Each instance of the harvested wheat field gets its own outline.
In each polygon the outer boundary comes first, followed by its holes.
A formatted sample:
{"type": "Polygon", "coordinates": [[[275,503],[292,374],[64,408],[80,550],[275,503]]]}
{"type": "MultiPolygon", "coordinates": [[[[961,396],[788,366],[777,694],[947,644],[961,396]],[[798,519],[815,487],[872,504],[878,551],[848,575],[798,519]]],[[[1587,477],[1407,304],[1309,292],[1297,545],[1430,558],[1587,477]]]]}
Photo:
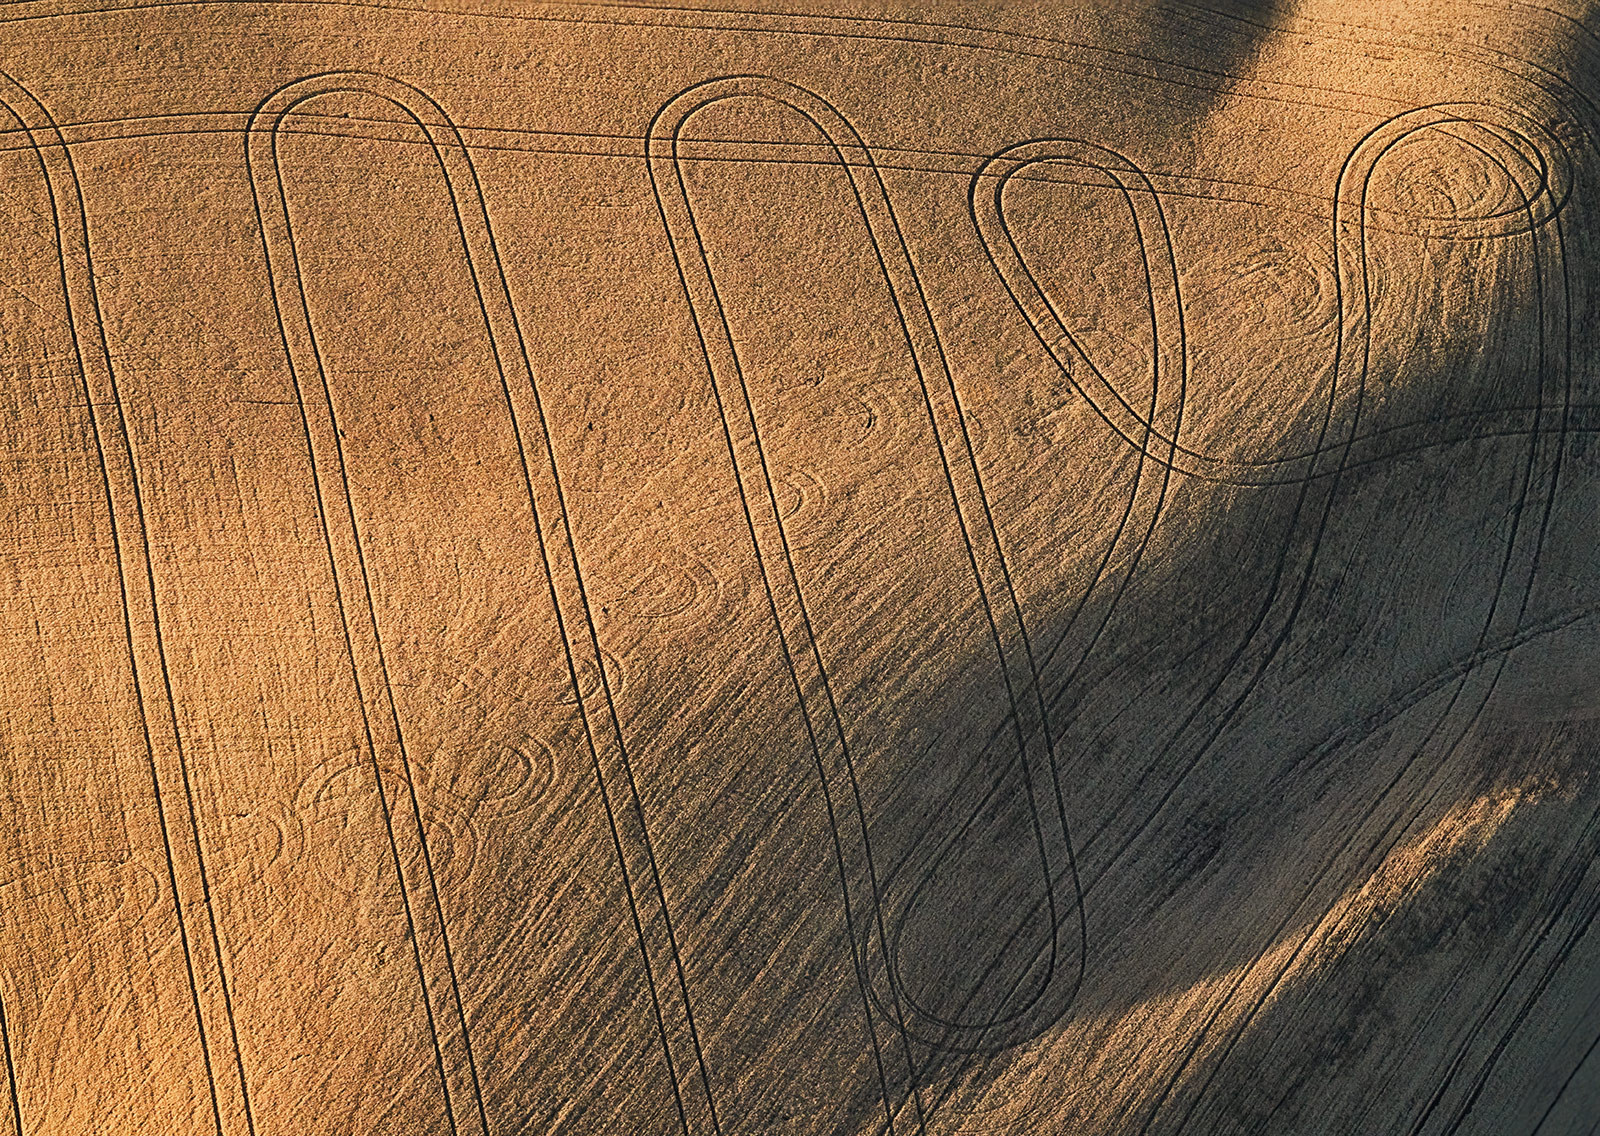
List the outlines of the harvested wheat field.
{"type": "Polygon", "coordinates": [[[14,0],[0,11],[0,1136],[1159,1136],[1582,1136],[1600,1125],[1600,17],[1575,0],[1121,2],[817,0],[14,0]]]}

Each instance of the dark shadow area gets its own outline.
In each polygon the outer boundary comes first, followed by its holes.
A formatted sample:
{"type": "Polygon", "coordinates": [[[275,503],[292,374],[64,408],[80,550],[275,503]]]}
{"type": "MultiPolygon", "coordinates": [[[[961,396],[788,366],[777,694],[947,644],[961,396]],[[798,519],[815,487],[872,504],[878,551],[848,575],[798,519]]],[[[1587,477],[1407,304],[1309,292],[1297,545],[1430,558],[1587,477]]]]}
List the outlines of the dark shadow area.
{"type": "MultiPolygon", "coordinates": [[[[665,144],[651,152],[683,187],[665,211],[688,285],[722,405],[736,407],[729,448],[760,513],[782,516],[772,487],[785,465],[831,444],[830,374],[886,365],[910,391],[871,423],[928,428],[940,461],[926,468],[887,456],[886,437],[857,438],[856,477],[907,483],[835,531],[873,533],[860,547],[832,548],[757,516],[752,523],[781,627],[822,770],[849,769],[830,805],[844,897],[832,935],[851,944],[880,1074],[861,1078],[851,1124],[933,1129],[950,1101],[974,1097],[1011,1050],[1059,1032],[1096,1044],[1096,1026],[1216,985],[1151,1086],[1120,1086],[1130,1102],[1115,1131],[1282,1131],[1309,1090],[1363,1072],[1336,1099],[1365,1123],[1459,1130],[1514,1036],[1556,979],[1587,984],[1547,943],[1581,939],[1597,892],[1582,870],[1596,847],[1589,662],[1599,596],[1584,547],[1594,525],[1568,516],[1594,499],[1596,408],[1580,319],[1593,300],[1573,266],[1590,253],[1590,207],[1572,187],[1595,161],[1590,148],[1557,156],[1501,118],[1445,108],[1383,126],[1335,196],[1334,359],[1296,363],[1327,390],[1288,406],[1275,450],[1237,454],[1224,427],[1183,434],[1183,382],[1200,382],[1171,338],[1177,317],[1204,320],[1165,288],[1148,184],[1113,162],[1078,187],[1127,198],[1122,237],[1141,242],[1149,335],[1128,354],[1167,374],[1130,382],[1123,360],[1085,350],[1052,302],[1048,269],[1035,265],[1036,311],[999,266],[1020,310],[1093,401],[1104,437],[1062,460],[1099,460],[1128,480],[1127,511],[1089,590],[1027,624],[1023,668],[1012,672],[992,601],[1004,591],[970,551],[986,505],[949,471],[971,455],[941,421],[935,364],[862,150],[799,94],[741,84],[705,100],[767,101],[769,145],[834,149],[831,214],[866,222],[856,233],[767,229],[816,219],[762,214],[762,171],[681,172],[695,161],[665,144]],[[1396,1053],[1438,1065],[1439,1093],[1414,1106],[1365,1102],[1396,1053]],[[1517,675],[1562,675],[1571,689],[1544,693],[1558,712],[1529,719],[1517,675]],[[854,240],[860,257],[787,264],[773,250],[854,240]],[[1057,802],[1072,836],[1067,856],[1050,856],[1040,812],[1057,802]],[[1449,964],[1503,969],[1505,981],[1465,990],[1449,964]],[[1016,695],[1030,681],[1046,706],[1049,738],[1016,695]],[[843,296],[822,280],[874,280],[843,296]],[[1049,752],[1048,779],[1029,756],[1049,752]]],[[[1026,160],[1084,163],[1083,150],[1026,160]]],[[[730,137],[764,138],[745,121],[730,137]]]]}

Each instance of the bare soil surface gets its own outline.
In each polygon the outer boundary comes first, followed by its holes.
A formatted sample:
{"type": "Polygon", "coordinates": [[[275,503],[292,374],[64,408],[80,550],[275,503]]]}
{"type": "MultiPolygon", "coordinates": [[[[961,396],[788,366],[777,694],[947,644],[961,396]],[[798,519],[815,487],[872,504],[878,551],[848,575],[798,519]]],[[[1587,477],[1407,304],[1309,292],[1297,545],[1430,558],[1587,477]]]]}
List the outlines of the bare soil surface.
{"type": "Polygon", "coordinates": [[[1600,1130],[1600,197],[1600,20],[1572,2],[1189,3],[395,0],[17,0],[0,8],[0,1132],[24,1136],[724,1136],[1293,1134],[1563,1136],[1600,1130]]]}

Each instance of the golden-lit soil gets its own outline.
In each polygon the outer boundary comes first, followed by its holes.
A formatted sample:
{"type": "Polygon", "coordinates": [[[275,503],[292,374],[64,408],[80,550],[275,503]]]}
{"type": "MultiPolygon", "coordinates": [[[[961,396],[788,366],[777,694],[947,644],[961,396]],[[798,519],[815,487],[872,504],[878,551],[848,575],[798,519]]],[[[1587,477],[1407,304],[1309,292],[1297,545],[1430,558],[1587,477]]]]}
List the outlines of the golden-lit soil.
{"type": "Polygon", "coordinates": [[[1578,2],[1124,4],[686,0],[682,3],[21,0],[0,8],[0,1132],[22,1136],[1139,1134],[1585,1134],[1600,1113],[1600,448],[1597,23],[1578,2]]]}

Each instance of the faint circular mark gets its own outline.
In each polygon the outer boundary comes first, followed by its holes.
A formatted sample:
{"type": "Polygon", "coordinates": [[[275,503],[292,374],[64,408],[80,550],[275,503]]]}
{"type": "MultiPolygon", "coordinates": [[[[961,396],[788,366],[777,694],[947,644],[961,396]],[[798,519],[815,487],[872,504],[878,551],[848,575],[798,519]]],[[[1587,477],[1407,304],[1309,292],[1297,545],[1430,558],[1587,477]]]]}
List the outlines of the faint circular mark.
{"type": "Polygon", "coordinates": [[[397,916],[405,910],[395,874],[396,861],[414,896],[426,885],[430,870],[441,891],[466,879],[476,857],[476,839],[467,810],[450,792],[431,793],[417,780],[408,788],[404,770],[387,761],[379,764],[383,788],[389,804],[387,817],[371,758],[348,754],[321,764],[308,775],[296,797],[296,810],[306,833],[304,858],[314,874],[337,894],[361,904],[363,909],[397,916]],[[416,809],[412,804],[412,788],[416,793],[416,809]],[[419,821],[426,848],[419,839],[419,821]]]}
{"type": "Polygon", "coordinates": [[[574,662],[578,688],[575,693],[569,676],[564,671],[553,700],[563,705],[577,705],[580,698],[587,702],[601,695],[607,690],[614,696],[623,689],[626,683],[626,674],[621,662],[614,654],[602,648],[598,652],[598,665],[594,656],[586,654],[574,662]]]}
{"type": "Polygon", "coordinates": [[[721,582],[706,562],[680,553],[670,553],[656,557],[650,568],[629,587],[615,605],[622,613],[637,618],[654,621],[668,621],[697,609],[721,589],[721,582]]]}
{"type": "Polygon", "coordinates": [[[471,750],[472,756],[459,761],[444,794],[463,802],[468,817],[475,817],[480,811],[502,818],[525,812],[548,793],[556,778],[558,762],[551,747],[538,738],[525,736],[513,742],[484,745],[471,750]]]}
{"type": "MultiPolygon", "coordinates": [[[[798,518],[811,519],[826,506],[828,495],[826,483],[814,470],[806,467],[790,467],[773,476],[771,483],[779,521],[786,526],[798,518]]],[[[764,514],[754,522],[760,527],[772,527],[772,520],[764,514]]]]}
{"type": "Polygon", "coordinates": [[[222,838],[214,843],[216,850],[208,859],[207,868],[208,884],[214,892],[231,893],[247,889],[261,882],[281,862],[294,862],[299,856],[304,841],[293,808],[285,802],[270,802],[245,811],[225,814],[221,819],[222,838]]]}

